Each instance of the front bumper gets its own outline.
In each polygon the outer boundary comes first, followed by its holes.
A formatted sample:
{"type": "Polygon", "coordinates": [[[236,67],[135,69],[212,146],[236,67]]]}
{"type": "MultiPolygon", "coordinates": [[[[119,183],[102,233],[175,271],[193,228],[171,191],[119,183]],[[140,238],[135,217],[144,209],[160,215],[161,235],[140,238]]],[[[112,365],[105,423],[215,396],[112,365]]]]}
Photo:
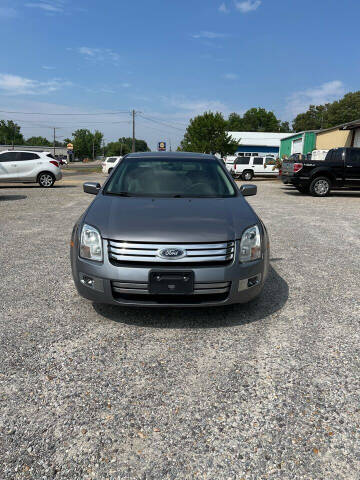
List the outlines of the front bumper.
{"type": "Polygon", "coordinates": [[[198,267],[174,266],[129,266],[123,267],[112,265],[107,256],[107,249],[104,241],[104,262],[100,264],[96,262],[85,260],[79,257],[76,241],[71,250],[72,273],[76,287],[80,295],[96,303],[100,303],[116,305],[153,307],[190,307],[219,306],[249,302],[260,294],[267,276],[269,267],[269,252],[267,248],[263,251],[263,258],[247,264],[241,264],[235,260],[238,256],[238,241],[235,251],[234,261],[230,264],[225,266],[198,267]],[[228,283],[228,288],[225,294],[202,295],[195,293],[191,296],[173,295],[162,296],[150,295],[148,291],[143,294],[133,294],[129,295],[118,293],[114,289],[119,283],[124,284],[144,285],[147,291],[150,270],[155,270],[170,272],[190,270],[194,272],[195,285],[228,283]],[[89,278],[94,280],[92,288],[84,283],[84,279],[89,278]],[[256,279],[255,285],[251,286],[252,280],[256,279]]]}

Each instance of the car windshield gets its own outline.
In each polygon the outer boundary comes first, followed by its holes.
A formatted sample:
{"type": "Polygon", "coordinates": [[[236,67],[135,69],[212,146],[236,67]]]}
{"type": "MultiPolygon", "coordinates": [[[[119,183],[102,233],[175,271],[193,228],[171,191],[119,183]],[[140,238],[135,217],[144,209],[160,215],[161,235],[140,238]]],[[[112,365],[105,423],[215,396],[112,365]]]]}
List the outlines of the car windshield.
{"type": "Polygon", "coordinates": [[[104,194],[114,195],[164,197],[231,197],[236,195],[235,189],[218,161],[210,159],[184,159],[178,158],[174,159],[144,158],[126,158],[117,168],[104,189],[104,194]]]}

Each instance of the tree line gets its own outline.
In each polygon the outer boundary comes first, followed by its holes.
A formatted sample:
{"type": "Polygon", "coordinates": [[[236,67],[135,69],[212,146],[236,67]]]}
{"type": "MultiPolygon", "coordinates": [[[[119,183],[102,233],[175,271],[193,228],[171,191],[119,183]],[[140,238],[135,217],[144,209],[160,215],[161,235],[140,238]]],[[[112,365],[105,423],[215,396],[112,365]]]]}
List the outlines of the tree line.
{"type": "MultiPolygon", "coordinates": [[[[124,155],[131,152],[132,148],[132,138],[128,137],[122,137],[117,141],[104,144],[104,137],[103,133],[97,130],[94,133],[87,129],[78,129],[72,133],[72,137],[65,139],[61,142],[55,140],[55,147],[65,147],[69,143],[73,144],[75,157],[82,159],[87,158],[95,158],[100,155],[111,156],[115,156],[124,155]]],[[[42,136],[33,136],[25,139],[21,131],[21,126],[10,120],[0,120],[0,144],[11,145],[37,146],[50,147],[54,147],[54,142],[42,136]]],[[[135,142],[136,151],[150,151],[150,150],[145,140],[136,139],[135,142]]]]}
{"type": "Polygon", "coordinates": [[[209,111],[190,120],[183,139],[177,150],[210,153],[233,154],[237,149],[237,145],[228,132],[240,131],[257,132],[281,132],[288,133],[304,131],[325,129],[355,120],[360,119],[360,91],[347,94],[339,100],[323,105],[310,105],[307,111],[296,116],[292,123],[292,129],[288,122],[284,122],[277,118],[275,114],[262,108],[253,108],[241,115],[232,112],[227,119],[219,112],[214,113],[209,111]]]}

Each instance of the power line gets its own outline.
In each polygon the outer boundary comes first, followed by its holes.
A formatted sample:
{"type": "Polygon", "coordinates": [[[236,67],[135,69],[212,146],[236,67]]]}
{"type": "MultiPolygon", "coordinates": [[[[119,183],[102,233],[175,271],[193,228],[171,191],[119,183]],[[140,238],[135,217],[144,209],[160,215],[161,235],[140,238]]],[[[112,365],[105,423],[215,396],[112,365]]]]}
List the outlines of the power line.
{"type": "Polygon", "coordinates": [[[183,132],[185,128],[186,127],[180,128],[179,127],[157,120],[153,119],[149,117],[143,116],[145,115],[140,115],[140,117],[144,119],[152,122],[155,123],[171,128],[178,130],[183,132]]]}
{"type": "Polygon", "coordinates": [[[107,115],[129,114],[132,112],[128,111],[106,112],[81,113],[55,113],[33,112],[26,112],[12,111],[8,111],[0,110],[0,113],[17,114],[31,115],[62,116],[86,116],[107,115]]]}

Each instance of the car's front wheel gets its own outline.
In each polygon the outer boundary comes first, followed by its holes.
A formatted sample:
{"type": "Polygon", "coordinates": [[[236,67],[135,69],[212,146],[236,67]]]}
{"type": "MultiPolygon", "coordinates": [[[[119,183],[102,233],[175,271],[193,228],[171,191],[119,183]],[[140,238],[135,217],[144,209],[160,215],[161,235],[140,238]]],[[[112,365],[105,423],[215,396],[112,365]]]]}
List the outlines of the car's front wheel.
{"type": "Polygon", "coordinates": [[[43,172],[39,174],[38,178],[38,182],[41,187],[43,187],[48,188],[53,186],[55,182],[55,178],[53,174],[49,172],[43,172]]]}
{"type": "Polygon", "coordinates": [[[243,172],[242,177],[243,180],[246,181],[251,181],[253,177],[253,172],[248,170],[248,171],[243,172]]]}
{"type": "Polygon", "coordinates": [[[313,196],[324,197],[329,194],[331,187],[331,181],[326,177],[317,177],[311,182],[310,187],[310,192],[313,196]]]}

